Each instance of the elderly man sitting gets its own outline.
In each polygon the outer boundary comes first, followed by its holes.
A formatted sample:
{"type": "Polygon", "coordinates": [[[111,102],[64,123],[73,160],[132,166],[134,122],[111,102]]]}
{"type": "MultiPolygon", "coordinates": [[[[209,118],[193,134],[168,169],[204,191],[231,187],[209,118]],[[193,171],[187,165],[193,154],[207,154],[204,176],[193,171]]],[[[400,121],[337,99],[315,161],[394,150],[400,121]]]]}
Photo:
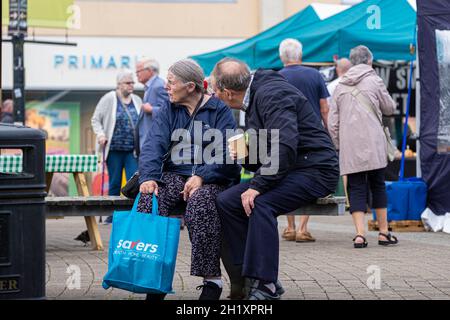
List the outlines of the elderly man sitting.
{"type": "MultiPolygon", "coordinates": [[[[217,96],[232,108],[245,110],[246,130],[253,129],[259,134],[264,135],[266,130],[272,133],[270,140],[269,158],[260,159],[250,167],[256,171],[254,178],[248,183],[241,183],[222,192],[217,199],[217,207],[220,214],[225,238],[229,244],[235,265],[242,265],[242,276],[254,279],[254,283],[247,299],[252,300],[270,300],[279,299],[282,289],[278,282],[279,252],[279,242],[276,216],[290,212],[321,197],[326,196],[335,191],[339,175],[337,155],[330,138],[310,104],[300,92],[286,81],[278,72],[267,70],[258,70],[252,76],[247,65],[239,60],[225,58],[214,67],[212,83],[217,96]]],[[[250,141],[249,149],[255,148],[250,141]]],[[[247,157],[245,163],[249,162],[247,157]]]]}

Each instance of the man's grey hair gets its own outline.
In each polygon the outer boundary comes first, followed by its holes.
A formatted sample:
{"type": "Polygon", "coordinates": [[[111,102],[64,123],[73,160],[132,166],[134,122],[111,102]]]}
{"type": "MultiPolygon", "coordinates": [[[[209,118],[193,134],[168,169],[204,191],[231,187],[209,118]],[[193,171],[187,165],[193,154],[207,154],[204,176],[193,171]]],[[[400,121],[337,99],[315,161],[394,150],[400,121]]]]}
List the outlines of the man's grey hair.
{"type": "Polygon", "coordinates": [[[251,80],[251,73],[250,69],[246,63],[240,60],[232,58],[224,58],[217,63],[214,68],[212,72],[212,76],[214,77],[216,87],[221,91],[225,89],[233,90],[238,91],[243,91],[247,90],[251,80]],[[229,64],[228,70],[224,70],[224,64],[229,64]]]}
{"type": "Polygon", "coordinates": [[[371,64],[373,61],[373,54],[366,46],[360,45],[350,50],[350,60],[353,66],[355,66],[359,64],[371,64]]]}
{"type": "Polygon", "coordinates": [[[176,78],[184,83],[193,82],[195,85],[197,92],[204,92],[204,84],[203,82],[205,78],[204,72],[200,65],[192,59],[184,59],[174,63],[169,69],[168,72],[172,73],[176,78]]]}
{"type": "Polygon", "coordinates": [[[146,69],[150,69],[157,74],[159,74],[160,70],[160,64],[154,59],[153,59],[145,57],[139,60],[139,62],[143,64],[143,68],[146,69]]]}
{"type": "Polygon", "coordinates": [[[122,70],[117,74],[116,79],[117,84],[121,83],[122,82],[124,78],[130,77],[134,82],[133,72],[130,70],[122,70]]]}
{"type": "Polygon", "coordinates": [[[289,38],[282,41],[279,47],[279,53],[281,61],[285,64],[291,62],[298,62],[301,60],[303,52],[302,51],[303,46],[302,46],[301,42],[295,39],[289,38]]]}

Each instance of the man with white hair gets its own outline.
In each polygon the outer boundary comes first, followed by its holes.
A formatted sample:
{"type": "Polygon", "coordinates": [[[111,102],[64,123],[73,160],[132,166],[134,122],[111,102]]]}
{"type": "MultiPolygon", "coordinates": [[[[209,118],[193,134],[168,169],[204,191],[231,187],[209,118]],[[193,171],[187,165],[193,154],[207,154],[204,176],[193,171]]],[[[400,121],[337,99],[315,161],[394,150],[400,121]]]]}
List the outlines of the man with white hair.
{"type": "MultiPolygon", "coordinates": [[[[97,141],[101,149],[104,150],[109,177],[109,195],[120,196],[120,191],[122,179],[122,171],[124,170],[128,181],[137,170],[137,159],[135,151],[137,142],[135,136],[136,128],[142,103],[141,98],[133,93],[134,87],[133,71],[126,70],[121,72],[117,76],[117,89],[109,92],[102,97],[97,105],[91,121],[93,129],[97,137],[97,141]]],[[[112,221],[111,217],[107,217],[106,224],[112,221]]]]}
{"type": "MultiPolygon", "coordinates": [[[[327,99],[330,95],[329,94],[324,80],[319,72],[313,68],[302,66],[302,43],[295,39],[286,39],[281,42],[279,49],[280,58],[284,65],[284,68],[278,72],[285,77],[288,82],[299,90],[306,98],[312,106],[314,111],[318,118],[322,120],[324,126],[327,128],[328,116],[329,108],[327,99]]],[[[309,220],[309,216],[300,216],[300,225],[296,232],[295,220],[295,216],[287,216],[288,226],[284,231],[282,236],[285,240],[301,242],[312,242],[316,239],[307,231],[307,224],[309,220]]]]}
{"type": "Polygon", "coordinates": [[[139,118],[137,135],[139,148],[138,153],[139,153],[148,132],[153,118],[158,110],[165,105],[169,103],[168,95],[164,87],[165,83],[163,79],[158,76],[160,68],[159,64],[155,59],[143,58],[136,65],[136,73],[138,81],[144,85],[145,89],[142,108],[139,118]]]}

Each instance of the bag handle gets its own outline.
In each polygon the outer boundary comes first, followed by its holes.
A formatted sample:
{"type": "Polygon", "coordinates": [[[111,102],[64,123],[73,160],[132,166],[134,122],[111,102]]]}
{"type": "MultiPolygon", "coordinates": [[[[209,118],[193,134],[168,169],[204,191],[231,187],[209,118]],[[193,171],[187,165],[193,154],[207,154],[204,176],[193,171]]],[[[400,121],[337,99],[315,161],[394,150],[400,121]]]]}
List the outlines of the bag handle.
{"type": "Polygon", "coordinates": [[[137,209],[138,205],[141,195],[141,193],[139,192],[136,197],[133,205],[132,210],[131,212],[133,213],[137,213],[137,209]]]}
{"type": "Polygon", "coordinates": [[[153,193],[152,200],[152,215],[159,215],[159,211],[158,200],[155,194],[156,193],[153,193]]]}
{"type": "MultiPolygon", "coordinates": [[[[156,196],[153,192],[152,199],[152,210],[151,214],[154,215],[159,215],[159,210],[158,201],[156,196]]],[[[139,192],[135,199],[132,209],[131,213],[138,213],[137,209],[138,205],[141,195],[141,193],[139,192]]]]}

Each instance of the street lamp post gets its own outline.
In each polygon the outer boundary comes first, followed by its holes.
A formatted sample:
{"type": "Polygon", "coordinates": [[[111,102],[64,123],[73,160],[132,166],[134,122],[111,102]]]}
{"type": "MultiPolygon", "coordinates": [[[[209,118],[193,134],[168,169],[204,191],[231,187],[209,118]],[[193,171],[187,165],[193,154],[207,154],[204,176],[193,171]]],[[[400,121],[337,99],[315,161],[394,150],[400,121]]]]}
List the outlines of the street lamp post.
{"type": "Polygon", "coordinates": [[[25,120],[25,79],[24,56],[24,34],[20,34],[12,37],[13,51],[13,89],[14,113],[14,121],[24,124],[25,120]]]}
{"type": "Polygon", "coordinates": [[[19,122],[24,124],[25,118],[25,82],[24,53],[24,39],[27,34],[28,25],[27,22],[27,0],[9,0],[9,18],[8,35],[12,36],[13,52],[13,90],[14,112],[14,122],[19,122]]]}

